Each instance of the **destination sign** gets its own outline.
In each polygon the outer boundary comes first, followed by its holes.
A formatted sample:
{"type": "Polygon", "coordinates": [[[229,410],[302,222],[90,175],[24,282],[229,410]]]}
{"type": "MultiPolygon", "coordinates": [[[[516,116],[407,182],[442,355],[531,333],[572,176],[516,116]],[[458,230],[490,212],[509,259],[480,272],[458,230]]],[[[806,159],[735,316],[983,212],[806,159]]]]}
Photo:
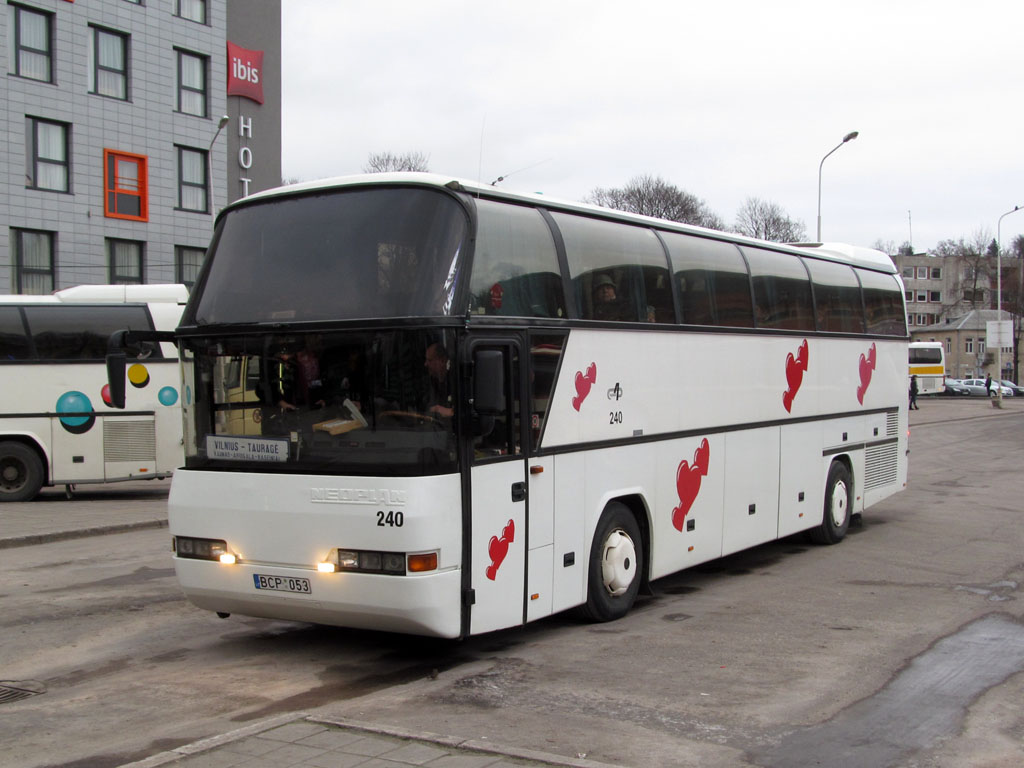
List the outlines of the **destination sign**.
{"type": "Polygon", "coordinates": [[[205,438],[208,458],[241,461],[287,462],[289,453],[287,439],[260,438],[241,436],[209,435],[205,438]]]}

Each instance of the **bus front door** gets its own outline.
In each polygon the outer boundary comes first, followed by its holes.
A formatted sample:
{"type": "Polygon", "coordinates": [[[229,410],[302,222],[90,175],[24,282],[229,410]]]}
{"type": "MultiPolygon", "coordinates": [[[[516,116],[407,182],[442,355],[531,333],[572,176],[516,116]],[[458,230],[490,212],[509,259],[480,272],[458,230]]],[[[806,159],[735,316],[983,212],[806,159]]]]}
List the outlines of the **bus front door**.
{"type": "Polygon", "coordinates": [[[470,507],[466,523],[469,547],[468,558],[470,589],[468,634],[476,634],[496,630],[524,623],[528,508],[526,459],[523,414],[527,413],[521,401],[523,396],[521,340],[517,336],[503,339],[470,339],[466,346],[467,360],[471,361],[465,378],[472,416],[470,428],[470,507]]]}

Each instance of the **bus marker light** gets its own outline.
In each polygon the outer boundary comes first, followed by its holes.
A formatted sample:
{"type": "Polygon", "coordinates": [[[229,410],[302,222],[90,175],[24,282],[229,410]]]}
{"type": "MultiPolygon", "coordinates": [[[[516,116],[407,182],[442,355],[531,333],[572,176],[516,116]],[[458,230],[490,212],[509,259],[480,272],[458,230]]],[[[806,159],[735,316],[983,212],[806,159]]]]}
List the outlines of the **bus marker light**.
{"type": "Polygon", "coordinates": [[[408,556],[408,568],[409,572],[423,572],[437,570],[437,552],[424,554],[412,554],[408,556]]]}
{"type": "Polygon", "coordinates": [[[694,551],[694,545],[690,545],[688,548],[688,552],[690,552],[694,551]]]}
{"type": "Polygon", "coordinates": [[[318,572],[325,573],[334,573],[337,569],[336,565],[331,562],[317,562],[317,568],[318,572]]]}
{"type": "Polygon", "coordinates": [[[530,474],[533,475],[540,474],[544,472],[544,467],[541,465],[532,465],[530,468],[530,474]]]}
{"type": "Polygon", "coordinates": [[[539,593],[535,593],[530,596],[531,601],[535,601],[535,600],[539,599],[539,593]]]}
{"type": "Polygon", "coordinates": [[[237,562],[237,558],[234,554],[225,552],[219,555],[219,562],[226,565],[233,565],[237,562]]]}

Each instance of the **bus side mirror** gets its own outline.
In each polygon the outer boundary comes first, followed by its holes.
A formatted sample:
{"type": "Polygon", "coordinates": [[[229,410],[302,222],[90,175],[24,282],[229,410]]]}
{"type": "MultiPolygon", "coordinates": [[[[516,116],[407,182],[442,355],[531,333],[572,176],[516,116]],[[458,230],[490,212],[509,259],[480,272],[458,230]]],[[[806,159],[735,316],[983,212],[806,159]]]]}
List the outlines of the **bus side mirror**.
{"type": "Polygon", "coordinates": [[[506,408],[504,364],[504,355],[501,350],[483,349],[474,351],[473,360],[474,364],[473,375],[473,407],[476,413],[485,416],[496,416],[504,413],[506,408]]]}
{"type": "Polygon", "coordinates": [[[108,340],[108,348],[106,356],[107,379],[110,395],[110,403],[112,407],[121,409],[125,408],[126,388],[125,381],[126,369],[125,337],[129,331],[115,331],[108,340]]]}

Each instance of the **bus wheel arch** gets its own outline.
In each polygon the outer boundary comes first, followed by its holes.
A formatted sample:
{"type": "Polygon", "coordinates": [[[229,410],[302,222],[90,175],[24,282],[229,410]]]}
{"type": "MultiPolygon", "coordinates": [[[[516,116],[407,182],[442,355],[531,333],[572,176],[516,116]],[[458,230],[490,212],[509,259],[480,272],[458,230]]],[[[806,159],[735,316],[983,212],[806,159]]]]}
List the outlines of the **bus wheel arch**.
{"type": "Polygon", "coordinates": [[[836,458],[830,464],[826,480],[823,504],[823,519],[819,526],[810,530],[810,538],[814,543],[828,545],[837,544],[845,538],[853,515],[854,486],[852,469],[848,461],[843,458],[836,458]]]}
{"type": "Polygon", "coordinates": [[[5,438],[0,441],[0,501],[27,501],[33,499],[46,481],[46,464],[40,450],[32,443],[16,439],[5,438]]]}
{"type": "Polygon", "coordinates": [[[619,619],[630,610],[642,585],[646,580],[646,570],[648,541],[640,521],[646,522],[646,515],[637,513],[627,499],[618,499],[607,502],[596,527],[587,566],[587,600],[580,608],[580,614],[589,621],[604,622],[619,619]]]}

